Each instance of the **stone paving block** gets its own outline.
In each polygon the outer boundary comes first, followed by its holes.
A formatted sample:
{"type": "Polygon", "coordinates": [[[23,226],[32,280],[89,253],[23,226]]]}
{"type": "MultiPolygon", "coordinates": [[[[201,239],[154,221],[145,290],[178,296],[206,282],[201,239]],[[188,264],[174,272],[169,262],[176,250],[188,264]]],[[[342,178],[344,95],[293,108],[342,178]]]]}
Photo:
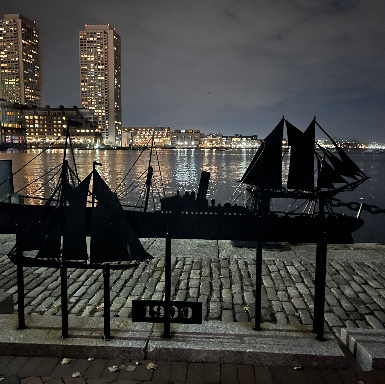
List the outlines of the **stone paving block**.
{"type": "Polygon", "coordinates": [[[3,291],[5,290],[0,289],[0,314],[10,314],[14,313],[13,302],[13,294],[8,292],[3,291]]]}
{"type": "Polygon", "coordinates": [[[0,373],[2,373],[4,368],[16,357],[12,356],[0,356],[0,373]]]}
{"type": "Polygon", "coordinates": [[[277,323],[278,324],[287,324],[288,322],[287,318],[286,317],[285,313],[281,312],[276,312],[275,315],[277,323]]]}
{"type": "Polygon", "coordinates": [[[2,370],[2,375],[10,376],[11,375],[17,375],[18,371],[23,367],[28,360],[28,357],[14,357],[2,370]]]}
{"type": "Polygon", "coordinates": [[[326,313],[325,312],[324,317],[329,326],[334,327],[339,327],[343,326],[343,325],[337,316],[332,313],[326,313]]]}
{"type": "Polygon", "coordinates": [[[295,308],[300,309],[306,309],[307,307],[307,306],[303,300],[301,299],[303,298],[298,297],[294,297],[292,300],[293,305],[294,303],[295,308]]]}
{"type": "Polygon", "coordinates": [[[313,320],[311,316],[309,311],[305,309],[299,309],[298,312],[300,316],[301,320],[303,324],[307,324],[308,325],[313,324],[313,320]]]}
{"type": "Polygon", "coordinates": [[[45,357],[44,360],[44,364],[39,365],[34,371],[34,375],[37,376],[44,377],[48,377],[50,376],[57,365],[60,364],[61,359],[57,358],[49,357],[45,357]]]}
{"type": "Polygon", "coordinates": [[[348,317],[345,311],[340,307],[333,307],[331,308],[335,315],[341,320],[347,320],[348,318],[348,317]]]}
{"type": "Polygon", "coordinates": [[[223,384],[233,384],[238,382],[237,370],[237,366],[234,364],[221,364],[220,369],[221,370],[220,375],[220,382],[223,384]]]}
{"type": "Polygon", "coordinates": [[[89,365],[86,370],[82,373],[82,377],[85,379],[100,379],[104,370],[107,369],[107,364],[108,360],[106,359],[97,359],[92,361],[91,361],[89,365]]]}
{"type": "Polygon", "coordinates": [[[254,367],[251,365],[237,365],[238,381],[239,384],[255,383],[256,381],[255,375],[254,372],[254,367]]]}
{"type": "Polygon", "coordinates": [[[204,375],[203,377],[204,371],[204,363],[190,363],[188,364],[187,373],[187,382],[192,384],[195,383],[203,383],[204,375]]]}
{"type": "MultiPolygon", "coordinates": [[[[375,317],[371,315],[366,315],[364,316],[366,320],[370,325],[372,328],[377,329],[384,329],[384,327],[381,321],[380,321],[375,317]]],[[[385,359],[385,356],[384,357],[385,359]]]]}
{"type": "Polygon", "coordinates": [[[23,366],[18,372],[17,374],[19,378],[24,378],[30,376],[36,376],[35,371],[39,368],[41,364],[44,364],[46,358],[42,357],[30,357],[23,366]]]}
{"type": "Polygon", "coordinates": [[[41,378],[39,377],[35,377],[31,376],[31,377],[22,378],[20,381],[21,384],[43,384],[43,382],[41,378]]]}
{"type": "Polygon", "coordinates": [[[296,312],[296,311],[293,305],[289,302],[283,302],[282,304],[284,309],[286,313],[286,314],[290,315],[294,315],[296,312]]]}

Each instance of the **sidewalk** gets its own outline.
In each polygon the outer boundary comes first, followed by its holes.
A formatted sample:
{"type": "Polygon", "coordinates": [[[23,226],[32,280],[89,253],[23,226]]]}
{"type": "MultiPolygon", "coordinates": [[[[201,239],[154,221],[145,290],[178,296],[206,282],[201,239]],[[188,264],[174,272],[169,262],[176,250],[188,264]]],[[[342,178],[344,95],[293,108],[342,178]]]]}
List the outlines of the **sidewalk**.
{"type": "Polygon", "coordinates": [[[103,384],[112,383],[123,384],[148,383],[169,384],[173,383],[242,384],[256,383],[267,384],[354,384],[362,382],[366,384],[380,384],[385,382],[385,372],[364,372],[351,369],[347,370],[311,368],[296,369],[292,367],[264,367],[252,365],[244,365],[209,363],[168,362],[162,361],[139,361],[140,365],[136,366],[136,361],[97,359],[90,361],[86,359],[75,359],[65,365],[61,364],[62,359],[36,357],[32,358],[4,356],[0,358],[0,377],[4,379],[1,384],[39,384],[43,383],[56,384],[103,384]],[[155,363],[156,367],[147,370],[148,363],[155,363]],[[118,367],[117,371],[111,373],[107,367],[118,367]],[[77,372],[81,373],[79,377],[73,378],[72,375],[77,372]],[[126,369],[135,366],[135,371],[128,371],[126,369]]]}
{"type": "MultiPolygon", "coordinates": [[[[363,372],[351,354],[347,351],[348,368],[303,367],[299,370],[293,367],[263,366],[250,364],[193,362],[155,359],[157,369],[146,369],[147,359],[134,371],[129,372],[124,369],[111,373],[107,368],[111,366],[132,365],[130,361],[120,360],[96,359],[90,362],[86,359],[76,359],[67,365],[60,364],[63,357],[18,357],[6,356],[7,351],[0,351],[0,376],[5,378],[1,383],[39,384],[43,382],[105,384],[118,381],[122,384],[151,382],[168,383],[336,383],[385,383],[385,372],[363,372]],[[72,374],[80,371],[81,377],[72,378],[72,374]]],[[[255,248],[235,248],[227,241],[172,240],[172,280],[173,300],[201,301],[203,305],[203,319],[209,323],[219,321],[223,324],[235,322],[253,323],[254,317],[255,261],[255,248]]],[[[385,318],[385,246],[374,244],[357,244],[353,245],[329,245],[325,313],[325,325],[338,337],[342,327],[384,330],[385,318]]],[[[279,247],[266,247],[263,252],[262,320],[273,325],[284,325],[312,324],[315,264],[315,245],[286,245],[279,247]]],[[[132,300],[140,298],[158,300],[163,298],[164,284],[164,240],[143,240],[154,258],[150,263],[140,265],[136,270],[114,271],[111,277],[111,316],[121,320],[131,318],[132,300]]],[[[70,270],[68,292],[70,316],[70,324],[77,318],[101,320],[103,313],[103,281],[100,271],[70,270]]],[[[26,300],[26,314],[60,319],[60,284],[58,271],[45,268],[25,268],[26,300]]],[[[7,250],[13,245],[10,236],[0,235],[0,288],[17,296],[16,269],[6,256],[7,250]]]]}

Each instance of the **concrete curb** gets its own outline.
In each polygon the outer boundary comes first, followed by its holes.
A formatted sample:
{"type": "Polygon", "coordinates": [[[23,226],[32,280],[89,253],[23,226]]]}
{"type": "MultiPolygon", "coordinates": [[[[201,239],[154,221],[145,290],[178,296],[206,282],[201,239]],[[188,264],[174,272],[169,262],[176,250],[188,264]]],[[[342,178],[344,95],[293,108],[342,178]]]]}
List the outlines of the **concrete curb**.
{"type": "Polygon", "coordinates": [[[254,331],[250,323],[205,322],[201,325],[193,325],[173,324],[174,335],[170,340],[162,338],[162,328],[159,324],[155,325],[147,323],[132,323],[130,319],[115,318],[111,319],[111,331],[113,339],[109,341],[102,340],[103,328],[103,319],[70,317],[70,337],[64,340],[60,339],[61,319],[57,316],[40,316],[34,315],[26,316],[27,330],[16,330],[17,320],[16,315],[0,315],[0,327],[3,331],[0,337],[0,347],[7,355],[22,356],[40,356],[82,358],[101,358],[146,359],[168,361],[207,362],[241,364],[255,364],[267,366],[287,366],[345,368],[345,357],[336,340],[328,333],[325,342],[316,341],[309,326],[301,325],[279,325],[264,323],[260,332],[254,331]]]}

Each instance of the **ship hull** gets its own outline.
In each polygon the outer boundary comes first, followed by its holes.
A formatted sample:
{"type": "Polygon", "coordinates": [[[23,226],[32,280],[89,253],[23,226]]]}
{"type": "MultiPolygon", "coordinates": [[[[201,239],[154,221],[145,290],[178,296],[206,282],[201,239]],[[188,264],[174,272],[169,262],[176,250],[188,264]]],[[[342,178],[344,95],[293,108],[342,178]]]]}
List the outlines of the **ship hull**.
{"type": "MultiPolygon", "coordinates": [[[[152,212],[142,212],[125,210],[127,217],[137,236],[141,238],[165,238],[168,230],[172,238],[185,239],[227,240],[248,241],[290,242],[297,243],[315,243],[321,241],[324,235],[327,243],[353,243],[352,234],[364,224],[363,220],[343,215],[312,216],[308,215],[285,215],[279,216],[274,214],[264,217],[260,217],[252,213],[242,214],[199,212],[183,212],[179,213],[158,211],[152,212]]],[[[0,203],[0,233],[7,234],[22,233],[29,226],[40,210],[41,206],[0,203]]],[[[87,235],[91,236],[91,207],[87,207],[87,235]]]]}

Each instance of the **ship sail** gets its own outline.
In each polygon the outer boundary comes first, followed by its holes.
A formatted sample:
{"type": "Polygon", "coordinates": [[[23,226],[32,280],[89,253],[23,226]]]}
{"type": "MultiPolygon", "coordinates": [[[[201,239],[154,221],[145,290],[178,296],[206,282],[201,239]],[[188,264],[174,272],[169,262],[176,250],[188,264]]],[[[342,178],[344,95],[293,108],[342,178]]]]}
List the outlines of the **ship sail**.
{"type": "Polygon", "coordinates": [[[315,131],[315,123],[314,119],[305,132],[301,131],[286,120],[286,124],[288,137],[288,145],[291,147],[289,171],[287,184],[287,188],[306,191],[314,191],[314,153],[315,131]]]}
{"type": "Polygon", "coordinates": [[[245,184],[249,184],[263,189],[280,190],[282,187],[282,143],[284,123],[283,117],[280,122],[276,127],[266,138],[262,143],[249,166],[240,181],[245,184]]]}
{"type": "Polygon", "coordinates": [[[324,198],[329,198],[338,193],[348,189],[351,190],[355,188],[368,178],[349,157],[323,129],[314,119],[304,133],[283,118],[277,126],[262,142],[249,166],[240,181],[251,186],[255,190],[264,190],[277,191],[282,189],[282,144],[284,123],[286,124],[288,139],[288,145],[290,146],[289,171],[286,187],[282,192],[293,190],[312,194],[314,198],[321,193],[324,198]],[[333,144],[338,157],[325,148],[317,146],[324,153],[322,158],[315,149],[315,131],[316,125],[329,137],[333,144]],[[317,172],[315,172],[315,159],[317,159],[317,172]],[[315,183],[315,174],[317,174],[317,180],[315,183]],[[351,178],[347,180],[343,177],[351,178]]]}
{"type": "Polygon", "coordinates": [[[93,172],[93,192],[97,200],[97,204],[92,213],[92,230],[90,252],[90,258],[91,262],[116,261],[146,260],[153,258],[143,248],[138,238],[134,232],[122,207],[118,199],[116,194],[112,192],[95,169],[93,172]]]}
{"type": "Polygon", "coordinates": [[[87,218],[86,215],[87,197],[89,192],[89,187],[92,174],[89,174],[76,188],[72,188],[68,183],[64,191],[68,204],[63,207],[64,211],[63,232],[63,260],[88,260],[86,237],[87,218]]]}
{"type": "Polygon", "coordinates": [[[9,254],[10,258],[17,258],[17,251],[38,250],[36,258],[40,259],[53,260],[57,262],[70,261],[88,261],[87,242],[87,199],[91,179],[93,175],[93,192],[97,200],[97,206],[92,208],[91,221],[92,232],[91,236],[90,263],[125,261],[141,261],[153,258],[144,249],[131,226],[123,209],[117,197],[105,183],[96,170],[92,172],[75,188],[70,185],[64,173],[67,169],[65,164],[65,170],[62,174],[61,182],[35,219],[27,228],[9,254]],[[51,205],[56,196],[56,206],[51,205]]]}

